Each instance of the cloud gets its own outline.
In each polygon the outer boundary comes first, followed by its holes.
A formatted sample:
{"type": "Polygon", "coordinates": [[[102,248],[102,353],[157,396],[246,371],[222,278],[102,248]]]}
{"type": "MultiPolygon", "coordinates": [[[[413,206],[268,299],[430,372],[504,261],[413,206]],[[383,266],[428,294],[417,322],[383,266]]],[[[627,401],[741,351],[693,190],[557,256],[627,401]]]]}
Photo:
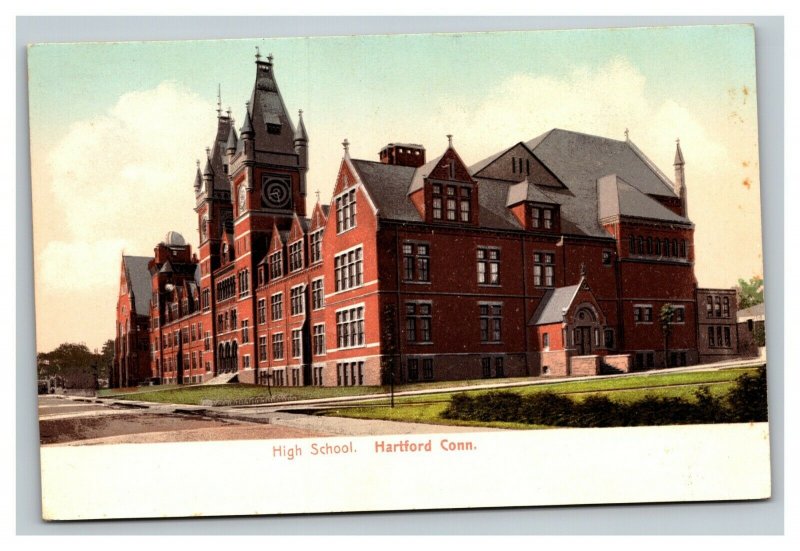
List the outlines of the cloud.
{"type": "Polygon", "coordinates": [[[47,244],[39,254],[40,275],[44,285],[55,288],[86,289],[110,281],[116,284],[120,249],[124,246],[127,253],[147,255],[168,230],[178,230],[191,242],[196,240],[196,220],[194,212],[194,159],[204,156],[204,148],[215,136],[213,106],[180,85],[167,81],[152,89],[126,93],[103,115],[74,123],[47,159],[52,197],[56,207],[56,219],[41,222],[59,225],[61,239],[47,244]],[[109,261],[104,255],[109,255],[113,262],[101,269],[97,265],[109,261]]]}

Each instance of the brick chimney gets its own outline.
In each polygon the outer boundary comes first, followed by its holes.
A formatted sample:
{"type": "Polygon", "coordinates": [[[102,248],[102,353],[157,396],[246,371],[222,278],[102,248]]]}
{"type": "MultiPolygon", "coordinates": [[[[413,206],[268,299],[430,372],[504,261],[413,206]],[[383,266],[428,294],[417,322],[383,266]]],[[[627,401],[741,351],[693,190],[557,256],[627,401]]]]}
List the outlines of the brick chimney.
{"type": "Polygon", "coordinates": [[[402,166],[417,167],[421,166],[425,164],[425,148],[421,145],[417,144],[397,143],[390,143],[380,151],[380,161],[384,164],[398,165],[402,166]]]}

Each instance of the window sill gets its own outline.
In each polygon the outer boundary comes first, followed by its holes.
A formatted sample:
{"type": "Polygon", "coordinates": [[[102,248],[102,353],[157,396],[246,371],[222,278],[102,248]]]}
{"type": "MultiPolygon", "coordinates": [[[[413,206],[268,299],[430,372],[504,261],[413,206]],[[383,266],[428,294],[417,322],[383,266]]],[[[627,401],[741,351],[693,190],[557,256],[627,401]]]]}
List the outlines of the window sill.
{"type": "Polygon", "coordinates": [[[432,281],[426,280],[428,281],[414,280],[403,280],[402,282],[405,284],[430,285],[432,281]]]}

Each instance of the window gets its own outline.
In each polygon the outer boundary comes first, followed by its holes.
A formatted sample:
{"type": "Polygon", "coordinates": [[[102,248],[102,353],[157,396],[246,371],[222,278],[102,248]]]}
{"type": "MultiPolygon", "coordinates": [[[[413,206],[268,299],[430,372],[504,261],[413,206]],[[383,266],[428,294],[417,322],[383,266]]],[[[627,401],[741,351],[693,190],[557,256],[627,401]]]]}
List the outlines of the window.
{"type": "Polygon", "coordinates": [[[605,266],[609,266],[612,264],[613,256],[613,252],[609,250],[603,250],[602,253],[602,264],[605,266]]]}
{"type": "Polygon", "coordinates": [[[206,311],[210,309],[210,290],[205,288],[202,292],[202,308],[206,311]]]}
{"type": "Polygon", "coordinates": [[[715,334],[714,327],[708,327],[708,346],[712,348],[716,346],[715,341],[715,334]]]}
{"type": "Polygon", "coordinates": [[[715,317],[719,317],[718,318],[722,316],[721,305],[721,298],[717,295],[714,299],[714,313],[715,317]]]}
{"type": "Polygon", "coordinates": [[[498,304],[480,304],[480,320],[481,342],[501,342],[502,305],[498,304]]]}
{"type": "Polygon", "coordinates": [[[263,362],[267,361],[267,336],[259,336],[259,361],[263,362]]]}
{"type": "Polygon", "coordinates": [[[419,368],[418,363],[419,363],[418,359],[414,358],[407,359],[407,373],[409,382],[417,381],[419,378],[419,368]]]}
{"type": "Polygon", "coordinates": [[[604,329],[604,340],[605,348],[610,349],[614,349],[614,333],[613,329],[604,329]]]}
{"type": "Polygon", "coordinates": [[[187,344],[189,341],[189,331],[187,327],[183,327],[181,331],[182,343],[187,344]]]}
{"type": "Polygon", "coordinates": [[[197,337],[196,330],[196,325],[194,324],[191,325],[190,335],[191,341],[195,341],[197,337]]]}
{"type": "Polygon", "coordinates": [[[209,351],[211,349],[211,345],[210,332],[206,331],[208,332],[205,332],[204,345],[204,349],[205,351],[209,351]]]}
{"type": "Polygon", "coordinates": [[[495,358],[495,376],[499,378],[500,377],[504,377],[504,358],[502,357],[499,357],[495,358]]]}
{"type": "Polygon", "coordinates": [[[271,296],[271,318],[273,321],[282,319],[283,315],[282,304],[282,293],[278,293],[271,296]]]}
{"type": "Polygon", "coordinates": [[[491,358],[482,358],[481,361],[482,371],[482,375],[485,379],[491,377],[491,358]]]}
{"type": "Polygon", "coordinates": [[[355,188],[336,198],[335,202],[337,213],[337,233],[341,233],[350,229],[356,226],[356,203],[355,188]]]}
{"type": "Polygon", "coordinates": [[[283,333],[272,334],[272,351],[273,359],[278,360],[283,359],[284,355],[284,348],[283,333]]]}
{"type": "Polygon", "coordinates": [[[326,351],[325,342],[325,324],[318,324],[313,327],[312,343],[313,349],[313,354],[316,356],[325,355],[326,351]]]}
{"type": "Polygon", "coordinates": [[[282,255],[282,251],[278,251],[271,254],[269,258],[270,272],[270,277],[273,279],[283,276],[282,255]]]}
{"type": "Polygon", "coordinates": [[[246,269],[239,272],[238,276],[239,282],[239,296],[243,297],[247,295],[249,291],[249,270],[246,269]]]}
{"type": "Polygon", "coordinates": [[[292,316],[298,315],[302,315],[304,312],[304,303],[303,290],[302,286],[295,286],[290,291],[290,310],[292,316]]]}
{"type": "Polygon", "coordinates": [[[423,361],[423,380],[433,380],[433,358],[424,358],[423,361]]]}
{"type": "Polygon", "coordinates": [[[241,333],[242,337],[242,342],[244,343],[248,343],[249,341],[249,320],[243,320],[242,323],[242,329],[241,333]]]}
{"type": "Polygon", "coordinates": [[[279,370],[273,371],[274,385],[280,387],[284,386],[285,382],[284,376],[285,377],[283,369],[279,370]]]}
{"type": "Polygon", "coordinates": [[[407,340],[410,342],[431,342],[432,311],[432,307],[430,303],[416,303],[410,302],[406,304],[406,328],[407,340]]]}
{"type": "Polygon", "coordinates": [[[635,305],[634,310],[634,322],[652,322],[652,305],[635,305]]]}
{"type": "Polygon", "coordinates": [[[217,283],[216,288],[217,292],[216,294],[216,298],[217,302],[226,300],[235,296],[236,289],[236,285],[235,276],[231,276],[217,283]]]}
{"type": "Polygon", "coordinates": [[[460,212],[460,218],[461,222],[469,222],[471,217],[470,200],[471,196],[471,192],[470,188],[466,187],[461,187],[461,196],[459,204],[460,212]]]}
{"type": "Polygon", "coordinates": [[[259,299],[257,309],[257,317],[258,315],[257,322],[258,324],[262,324],[266,323],[266,316],[265,299],[259,299]]]}
{"type": "Polygon", "coordinates": [[[681,306],[675,306],[673,316],[672,323],[685,323],[685,307],[681,306]]]}
{"type": "Polygon", "coordinates": [[[429,245],[426,243],[417,243],[407,242],[402,245],[403,257],[403,279],[406,281],[419,281],[426,282],[430,281],[429,266],[430,266],[429,245]]]}
{"type": "Polygon", "coordinates": [[[322,260],[322,248],[321,250],[323,231],[319,230],[310,235],[310,261],[312,264],[318,262],[322,260]]]}
{"type": "Polygon", "coordinates": [[[300,358],[302,355],[302,331],[299,329],[293,329],[292,332],[292,358],[300,358]]]}
{"type": "Polygon", "coordinates": [[[548,351],[549,351],[550,347],[550,338],[549,333],[544,333],[542,336],[542,346],[543,350],[548,351]]]}
{"type": "Polygon", "coordinates": [[[531,207],[531,225],[533,228],[537,228],[541,227],[541,208],[537,207],[531,207]]]}
{"type": "Polygon", "coordinates": [[[534,253],[534,285],[539,286],[550,287],[554,286],[554,277],[555,257],[554,253],[534,253]]]}
{"type": "Polygon", "coordinates": [[[302,256],[302,240],[296,242],[289,245],[289,271],[292,272],[299,270],[303,267],[302,256]]]}
{"type": "Polygon", "coordinates": [[[300,369],[298,368],[292,368],[291,374],[292,378],[292,382],[291,385],[294,386],[300,386],[300,369]]]}
{"type": "Polygon", "coordinates": [[[553,212],[552,209],[547,208],[542,210],[543,218],[543,227],[546,229],[552,229],[553,225],[552,216],[553,212]]]}
{"type": "Polygon", "coordinates": [[[479,284],[488,285],[500,285],[500,250],[492,248],[477,248],[477,276],[479,284]]]}
{"type": "Polygon", "coordinates": [[[243,368],[245,369],[249,369],[251,368],[250,359],[250,355],[244,355],[243,358],[243,368]]]}
{"type": "Polygon", "coordinates": [[[323,386],[323,379],[322,374],[323,370],[323,366],[314,366],[312,369],[312,384],[315,386],[323,386]]]}
{"type": "Polygon", "coordinates": [[[729,327],[725,327],[723,328],[724,334],[724,346],[730,348],[731,346],[731,332],[729,327]]]}
{"type": "Polygon", "coordinates": [[[730,316],[730,302],[728,297],[723,297],[722,310],[722,317],[727,318],[731,317],[730,316]]]}
{"type": "Polygon", "coordinates": [[[360,246],[352,250],[340,254],[335,257],[335,290],[338,292],[362,285],[363,264],[362,259],[362,248],[360,246]]]}
{"type": "Polygon", "coordinates": [[[434,219],[442,219],[442,207],[443,203],[442,192],[442,186],[439,184],[432,184],[432,215],[434,219]]]}
{"type": "Polygon", "coordinates": [[[238,314],[236,309],[231,310],[231,329],[236,329],[238,324],[238,314]]]}
{"type": "Polygon", "coordinates": [[[707,318],[709,318],[713,317],[713,297],[709,296],[707,296],[706,308],[707,312],[707,318]]]}
{"type": "Polygon", "coordinates": [[[446,200],[447,216],[447,220],[452,221],[456,221],[456,190],[455,186],[446,186],[447,199],[446,200]]]}
{"type": "Polygon", "coordinates": [[[358,306],[353,308],[342,310],[336,312],[337,334],[337,344],[338,348],[350,348],[364,345],[364,306],[358,306]]]}
{"type": "Polygon", "coordinates": [[[356,361],[354,362],[349,362],[337,363],[337,386],[348,386],[363,385],[363,373],[364,361],[356,361]]]}
{"type": "Polygon", "coordinates": [[[312,310],[318,310],[324,308],[324,280],[321,278],[312,281],[311,286],[312,310]]]}

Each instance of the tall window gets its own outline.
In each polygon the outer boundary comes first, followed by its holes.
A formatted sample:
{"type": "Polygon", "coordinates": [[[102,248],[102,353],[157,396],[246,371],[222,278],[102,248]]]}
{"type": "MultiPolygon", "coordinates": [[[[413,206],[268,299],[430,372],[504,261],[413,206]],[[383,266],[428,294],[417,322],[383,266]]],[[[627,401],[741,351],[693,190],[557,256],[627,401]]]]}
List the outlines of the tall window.
{"type": "Polygon", "coordinates": [[[210,332],[206,331],[208,332],[205,332],[204,343],[204,350],[208,352],[211,348],[210,343],[211,345],[210,332]]]}
{"type": "Polygon", "coordinates": [[[318,310],[324,307],[324,280],[321,278],[312,281],[311,286],[312,310],[318,310]]]}
{"type": "Polygon", "coordinates": [[[407,361],[407,378],[409,382],[417,381],[419,378],[419,360],[416,358],[409,358],[407,361]]]}
{"type": "Polygon", "coordinates": [[[244,343],[248,343],[249,341],[249,320],[243,320],[242,323],[242,329],[241,333],[242,337],[242,342],[244,343]]]}
{"type": "Polygon", "coordinates": [[[363,385],[363,373],[364,361],[358,361],[356,362],[349,362],[337,363],[337,386],[350,386],[363,385]]]}
{"type": "Polygon", "coordinates": [[[259,361],[267,361],[267,336],[259,336],[259,361]]]}
{"type": "Polygon", "coordinates": [[[423,380],[433,380],[433,358],[425,358],[422,360],[423,368],[423,380]]]}
{"type": "Polygon", "coordinates": [[[249,291],[249,270],[246,269],[239,272],[238,276],[239,282],[239,296],[242,297],[246,295],[249,291]]]}
{"type": "Polygon", "coordinates": [[[456,206],[457,202],[456,195],[456,187],[447,185],[446,188],[447,197],[446,202],[446,208],[447,220],[452,221],[456,221],[456,206]]]}
{"type": "Polygon", "coordinates": [[[318,262],[322,260],[322,248],[321,250],[323,231],[319,230],[311,234],[310,239],[310,262],[314,263],[318,262]]]}
{"type": "Polygon", "coordinates": [[[272,345],[273,359],[278,360],[283,359],[284,355],[284,348],[283,333],[272,334],[272,345]]]}
{"type": "Polygon", "coordinates": [[[410,302],[406,304],[406,328],[407,340],[410,342],[431,342],[432,310],[431,304],[427,303],[416,303],[410,302]]]}
{"type": "Polygon", "coordinates": [[[341,310],[336,312],[337,333],[337,342],[338,348],[350,348],[364,345],[364,306],[357,307],[341,310]]]}
{"type": "Polygon", "coordinates": [[[498,304],[480,304],[480,320],[481,342],[501,342],[502,309],[502,305],[498,304]]]}
{"type": "Polygon", "coordinates": [[[302,355],[302,331],[299,329],[293,329],[292,332],[292,358],[300,358],[302,355]]]}
{"type": "Polygon", "coordinates": [[[317,324],[313,326],[312,342],[313,352],[315,356],[323,355],[326,353],[325,340],[325,324],[317,324]]]}
{"type": "Polygon", "coordinates": [[[477,248],[477,275],[479,284],[492,285],[500,285],[500,250],[493,248],[477,248]]]}
{"type": "Polygon", "coordinates": [[[337,214],[337,234],[346,231],[356,226],[356,202],[355,189],[352,189],[336,198],[335,202],[337,214]]]}
{"type": "Polygon", "coordinates": [[[471,201],[471,189],[468,187],[460,187],[460,198],[459,202],[460,222],[469,222],[471,217],[471,211],[470,207],[471,201]]]}
{"type": "Polygon", "coordinates": [[[553,210],[548,208],[544,208],[542,212],[543,216],[543,227],[546,229],[552,229],[553,223],[553,210]]]}
{"type": "Polygon", "coordinates": [[[202,306],[203,310],[209,310],[210,308],[210,290],[205,288],[202,292],[202,306]]]}
{"type": "Polygon", "coordinates": [[[265,304],[266,300],[262,298],[258,300],[257,313],[258,319],[257,323],[262,324],[266,323],[266,311],[265,304]]]}
{"type": "Polygon", "coordinates": [[[403,279],[406,281],[421,281],[426,282],[430,281],[429,267],[430,267],[429,245],[426,243],[417,243],[407,242],[403,244],[403,279]]]}
{"type": "Polygon", "coordinates": [[[293,287],[290,291],[290,307],[292,316],[304,314],[304,309],[303,290],[302,286],[293,287]]]}
{"type": "Polygon", "coordinates": [[[726,318],[730,317],[730,302],[728,297],[723,297],[722,310],[722,317],[726,318]]]}
{"type": "Polygon", "coordinates": [[[270,255],[269,259],[270,269],[270,277],[273,279],[283,276],[282,253],[281,251],[276,251],[270,255]]]}
{"type": "Polygon", "coordinates": [[[442,219],[443,210],[443,206],[442,187],[440,184],[432,184],[432,215],[434,219],[442,219]]]}
{"type": "Polygon", "coordinates": [[[554,253],[534,253],[534,286],[554,287],[554,279],[555,257],[554,253]]]}
{"type": "Polygon", "coordinates": [[[282,293],[278,293],[271,296],[271,318],[273,321],[282,319],[283,315],[282,304],[282,293]]]}
{"type": "Polygon", "coordinates": [[[302,256],[302,240],[296,242],[289,245],[289,271],[291,272],[299,270],[303,267],[302,256]]]}
{"type": "Polygon", "coordinates": [[[363,266],[362,255],[362,249],[360,246],[354,249],[336,256],[334,261],[335,271],[335,284],[337,292],[362,285],[363,266]]]}

